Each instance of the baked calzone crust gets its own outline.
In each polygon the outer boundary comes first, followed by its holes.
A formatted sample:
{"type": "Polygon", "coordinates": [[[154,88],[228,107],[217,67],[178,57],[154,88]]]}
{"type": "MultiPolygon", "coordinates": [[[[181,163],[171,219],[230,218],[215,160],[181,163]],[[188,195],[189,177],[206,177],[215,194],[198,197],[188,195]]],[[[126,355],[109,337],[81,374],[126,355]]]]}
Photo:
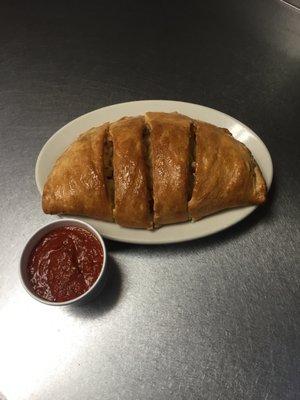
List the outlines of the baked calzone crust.
{"type": "Polygon", "coordinates": [[[99,127],[93,128],[83,134],[58,158],[48,178],[44,187],[42,202],[44,213],[57,214],[83,215],[109,221],[113,221],[112,212],[112,205],[106,185],[104,158],[104,146],[107,134],[108,124],[105,124],[99,127]]]}
{"type": "Polygon", "coordinates": [[[259,167],[247,147],[232,137],[231,133],[226,129],[220,128],[210,124],[202,122],[196,122],[195,165],[195,181],[191,199],[188,205],[189,212],[193,220],[198,220],[210,214],[229,208],[254,204],[260,204],[264,202],[266,198],[266,185],[259,167]]]}
{"type": "Polygon", "coordinates": [[[116,122],[91,129],[82,135],[58,158],[44,186],[42,205],[45,213],[57,214],[83,215],[106,221],[114,221],[125,227],[151,229],[162,225],[182,222],[191,219],[195,221],[222,210],[241,206],[261,204],[266,200],[267,189],[265,181],[258,165],[245,145],[234,138],[228,130],[176,113],[148,112],[145,116],[125,117],[116,122]]]}
{"type": "Polygon", "coordinates": [[[152,229],[152,216],[150,210],[150,198],[148,188],[146,164],[146,153],[143,141],[143,135],[145,126],[143,117],[126,117],[110,125],[109,136],[113,143],[113,162],[114,176],[115,196],[114,217],[116,222],[121,225],[126,227],[143,228],[152,229]]]}
{"type": "Polygon", "coordinates": [[[146,122],[150,130],[150,152],[152,163],[153,195],[154,225],[157,227],[161,225],[182,222],[188,220],[188,212],[187,208],[188,196],[189,170],[189,146],[191,119],[181,114],[175,113],[147,112],[145,116],[146,122]]]}

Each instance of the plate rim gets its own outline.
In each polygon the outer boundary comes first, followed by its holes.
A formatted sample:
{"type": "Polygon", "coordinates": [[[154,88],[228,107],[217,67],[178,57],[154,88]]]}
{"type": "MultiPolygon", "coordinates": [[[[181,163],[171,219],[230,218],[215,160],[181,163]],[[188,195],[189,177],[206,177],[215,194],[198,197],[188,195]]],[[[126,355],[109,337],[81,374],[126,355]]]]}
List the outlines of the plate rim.
{"type": "MultiPolygon", "coordinates": [[[[228,118],[240,125],[252,134],[260,143],[268,157],[270,179],[267,183],[268,192],[272,184],[274,171],[272,158],[267,147],[261,138],[250,128],[242,122],[227,114],[214,108],[195,103],[172,100],[161,100],[153,99],[151,100],[141,100],[118,103],[98,108],[81,115],[68,122],[51,135],[42,147],[36,160],[35,169],[35,181],[39,194],[42,195],[43,188],[39,185],[38,173],[42,157],[45,149],[64,130],[78,121],[88,117],[92,114],[99,111],[103,111],[117,107],[124,107],[133,105],[137,103],[148,103],[150,107],[152,103],[171,103],[179,105],[198,107],[218,113],[226,118],[228,118]]],[[[187,238],[183,238],[159,240],[154,240],[150,238],[148,239],[150,240],[130,238],[123,239],[100,231],[101,235],[108,239],[124,243],[128,243],[145,245],[158,245],[185,242],[210,236],[223,231],[247,218],[259,206],[255,205],[250,206],[241,207],[246,212],[233,222],[226,224],[221,228],[212,229],[209,233],[194,235],[187,238]]],[[[88,222],[92,219],[84,216],[72,216],[72,218],[83,220],[88,222]]],[[[187,221],[186,224],[192,224],[201,222],[201,220],[195,222],[187,221]]],[[[68,215],[57,215],[61,218],[68,218],[68,215]]],[[[230,209],[219,212],[224,213],[230,211],[230,209]]],[[[175,226],[180,224],[173,224],[169,227],[175,226]]]]}

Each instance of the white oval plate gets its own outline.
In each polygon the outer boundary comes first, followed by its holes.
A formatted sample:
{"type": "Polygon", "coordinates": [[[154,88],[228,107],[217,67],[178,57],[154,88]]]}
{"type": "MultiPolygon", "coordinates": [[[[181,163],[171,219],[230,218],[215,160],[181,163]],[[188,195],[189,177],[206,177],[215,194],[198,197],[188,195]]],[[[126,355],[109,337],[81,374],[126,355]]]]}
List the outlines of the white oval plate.
{"type": "MultiPolygon", "coordinates": [[[[83,115],[72,121],[56,132],[44,145],[38,157],[35,172],[36,183],[39,191],[42,195],[44,183],[56,160],[70,143],[74,141],[78,135],[92,127],[108,121],[114,121],[124,116],[134,116],[150,111],[177,112],[229,129],[235,138],[245,144],[251,151],[259,165],[265,178],[268,188],[271,184],[273,175],[272,161],[268,150],[260,138],[249,128],[237,120],[219,111],[203,106],[184,102],[161,100],[147,100],[122,103],[102,108],[83,115]]],[[[207,236],[222,230],[240,221],[250,214],[257,207],[250,206],[224,211],[205,218],[195,223],[189,222],[165,226],[153,231],[123,228],[116,224],[83,217],[76,217],[89,223],[105,237],[111,239],[124,242],[143,244],[156,244],[180,242],[207,236]]]]}

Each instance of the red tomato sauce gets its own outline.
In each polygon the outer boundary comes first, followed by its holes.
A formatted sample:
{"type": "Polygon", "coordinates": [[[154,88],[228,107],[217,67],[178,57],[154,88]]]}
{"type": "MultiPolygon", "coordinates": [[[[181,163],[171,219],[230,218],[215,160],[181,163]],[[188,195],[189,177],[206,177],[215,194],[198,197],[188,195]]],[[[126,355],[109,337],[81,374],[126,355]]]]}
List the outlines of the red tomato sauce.
{"type": "Polygon", "coordinates": [[[44,236],[33,250],[29,258],[27,269],[32,287],[33,291],[40,297],[49,301],[58,302],[68,301],[77,297],[86,292],[94,283],[99,275],[103,264],[103,249],[97,238],[91,233],[84,229],[72,226],[68,226],[55,229],[44,236]]]}

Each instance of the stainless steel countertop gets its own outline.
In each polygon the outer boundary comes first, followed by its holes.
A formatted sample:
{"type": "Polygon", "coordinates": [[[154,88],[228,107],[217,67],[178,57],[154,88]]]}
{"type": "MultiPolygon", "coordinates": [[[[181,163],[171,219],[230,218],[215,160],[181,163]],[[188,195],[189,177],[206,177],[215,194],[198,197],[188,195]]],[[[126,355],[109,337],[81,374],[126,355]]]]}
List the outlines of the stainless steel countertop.
{"type": "Polygon", "coordinates": [[[279,400],[300,398],[299,373],[299,146],[299,94],[300,12],[279,1],[175,2],[170,3],[114,2],[9,2],[4,0],[1,7],[0,40],[0,201],[1,256],[0,267],[0,391],[8,400],[119,399],[188,399],[229,400],[250,399],[279,400]],[[224,111],[250,126],[266,143],[274,160],[275,176],[268,203],[238,225],[211,237],[182,244],[151,247],[106,241],[110,257],[110,276],[102,295],[94,302],[84,306],[59,308],[39,304],[27,295],[18,280],[18,261],[26,240],[39,226],[57,218],[43,215],[34,180],[35,161],[44,142],[66,122],[86,112],[109,104],[148,98],[162,98],[195,102],[224,111]]]}

